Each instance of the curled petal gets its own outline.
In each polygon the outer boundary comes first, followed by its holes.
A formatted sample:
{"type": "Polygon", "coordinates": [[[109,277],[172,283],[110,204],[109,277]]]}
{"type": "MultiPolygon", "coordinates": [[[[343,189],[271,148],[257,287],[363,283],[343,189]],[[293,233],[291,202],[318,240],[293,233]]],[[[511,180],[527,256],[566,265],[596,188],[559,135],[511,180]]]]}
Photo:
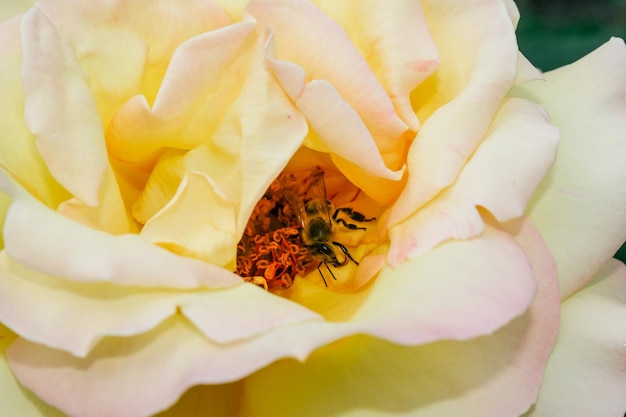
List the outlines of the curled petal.
{"type": "MultiPolygon", "coordinates": [[[[254,26],[249,23],[239,23],[194,37],[180,45],[173,56],[152,108],[144,96],[137,96],[130,100],[117,112],[108,135],[108,144],[113,155],[124,162],[141,165],[153,160],[166,146],[188,150],[208,140],[208,129],[215,129],[216,121],[206,117],[204,110],[197,114],[201,106],[207,107],[207,98],[223,81],[223,75],[227,66],[231,64],[236,52],[241,52],[242,44],[254,26]],[[205,129],[190,129],[189,125],[196,127],[196,123],[189,120],[195,117],[204,119],[205,129]]],[[[225,101],[233,101],[233,97],[223,97],[227,94],[221,90],[220,104],[225,107],[225,101]]]]}
{"type": "Polygon", "coordinates": [[[515,79],[518,57],[513,27],[503,4],[497,1],[475,2],[443,2],[438,0],[422,2],[427,20],[432,29],[432,35],[441,57],[441,64],[435,73],[412,93],[412,101],[422,126],[411,146],[407,159],[408,175],[407,184],[388,218],[389,225],[396,224],[433,198],[439,192],[453,182],[484,136],[503,97],[512,86],[515,79]]]}
{"type": "Polygon", "coordinates": [[[342,97],[354,108],[373,135],[381,149],[389,149],[407,129],[407,125],[398,116],[388,95],[382,87],[366,61],[355,47],[345,31],[340,25],[309,2],[302,0],[291,1],[277,0],[262,1],[254,0],[247,5],[247,10],[260,26],[268,26],[273,28],[276,34],[275,42],[277,59],[291,62],[307,70],[307,80],[324,80],[334,86],[342,97]]]}
{"type": "Polygon", "coordinates": [[[410,258],[426,252],[436,245],[448,239],[466,239],[483,232],[483,223],[478,211],[478,206],[486,209],[499,221],[506,222],[522,215],[533,192],[553,162],[558,144],[558,130],[549,124],[547,114],[538,106],[526,100],[506,99],[496,115],[488,133],[460,174],[455,184],[408,219],[390,229],[391,244],[389,259],[392,265],[397,265],[406,257],[410,258]]]}
{"type": "Polygon", "coordinates": [[[408,0],[374,1],[353,0],[340,2],[329,0],[317,0],[313,2],[323,11],[340,24],[371,68],[391,99],[397,112],[413,132],[418,130],[419,122],[414,112],[409,99],[410,92],[433,72],[439,63],[437,50],[430,34],[420,2],[408,0]]]}

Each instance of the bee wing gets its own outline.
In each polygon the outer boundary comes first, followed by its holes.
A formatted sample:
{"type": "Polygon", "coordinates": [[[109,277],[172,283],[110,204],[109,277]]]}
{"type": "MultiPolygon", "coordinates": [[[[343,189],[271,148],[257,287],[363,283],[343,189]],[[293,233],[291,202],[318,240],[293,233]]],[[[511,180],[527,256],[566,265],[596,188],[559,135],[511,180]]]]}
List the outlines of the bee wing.
{"type": "Polygon", "coordinates": [[[303,227],[305,226],[306,216],[304,202],[302,195],[301,186],[295,176],[286,174],[280,177],[280,185],[281,191],[284,197],[303,227]]]}
{"type": "Polygon", "coordinates": [[[329,205],[327,198],[326,189],[324,178],[324,172],[320,167],[316,167],[311,172],[304,184],[304,202],[313,202],[309,204],[314,204],[320,214],[326,219],[329,224],[331,223],[331,219],[329,205]]]}

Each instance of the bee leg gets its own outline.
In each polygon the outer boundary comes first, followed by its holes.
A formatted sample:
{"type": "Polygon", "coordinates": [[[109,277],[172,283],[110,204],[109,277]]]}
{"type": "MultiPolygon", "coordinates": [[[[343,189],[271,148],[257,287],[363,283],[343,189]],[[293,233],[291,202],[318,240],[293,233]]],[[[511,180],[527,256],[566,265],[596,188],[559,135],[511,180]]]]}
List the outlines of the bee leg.
{"type": "Polygon", "coordinates": [[[337,224],[341,224],[348,229],[353,230],[366,230],[366,227],[360,227],[355,224],[349,223],[343,219],[338,217],[339,213],[342,213],[349,217],[352,220],[358,223],[362,223],[375,221],[377,219],[374,217],[370,218],[366,218],[362,213],[355,211],[349,207],[340,207],[335,210],[332,216],[332,220],[337,224]]]}
{"type": "Polygon", "coordinates": [[[337,280],[329,266],[327,262],[324,262],[324,264],[326,267],[328,271],[331,275],[331,277],[335,280],[337,280]]]}
{"type": "Polygon", "coordinates": [[[325,265],[332,278],[335,280],[337,280],[332,271],[328,265],[328,264],[325,260],[324,262],[320,262],[317,267],[319,273],[325,285],[325,287],[328,287],[327,282],[320,268],[321,268],[322,263],[325,265]]]}
{"type": "Polygon", "coordinates": [[[351,223],[347,223],[344,219],[338,218],[340,219],[335,219],[335,223],[340,224],[341,224],[348,229],[353,230],[366,230],[366,227],[360,227],[356,225],[351,223]]]}
{"type": "MultiPolygon", "coordinates": [[[[357,265],[359,265],[359,264],[350,254],[347,248],[342,244],[338,242],[333,241],[332,244],[338,247],[346,256],[346,257],[357,265]]],[[[344,263],[341,265],[345,265],[345,263],[344,263]]]]}

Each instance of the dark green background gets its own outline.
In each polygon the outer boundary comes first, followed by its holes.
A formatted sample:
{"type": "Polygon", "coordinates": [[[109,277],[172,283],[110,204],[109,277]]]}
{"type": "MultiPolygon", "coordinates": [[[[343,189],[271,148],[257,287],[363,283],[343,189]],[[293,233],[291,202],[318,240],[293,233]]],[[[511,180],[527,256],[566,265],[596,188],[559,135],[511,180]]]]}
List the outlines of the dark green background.
{"type": "MultiPolygon", "coordinates": [[[[516,0],[521,14],[517,32],[520,49],[536,67],[546,71],[571,63],[595,49],[607,41],[612,36],[616,36],[626,39],[626,0],[516,0]]],[[[616,254],[616,258],[626,262],[626,242],[616,254]]],[[[614,213],[618,216],[626,216],[626,211],[625,213],[614,213]]]]}

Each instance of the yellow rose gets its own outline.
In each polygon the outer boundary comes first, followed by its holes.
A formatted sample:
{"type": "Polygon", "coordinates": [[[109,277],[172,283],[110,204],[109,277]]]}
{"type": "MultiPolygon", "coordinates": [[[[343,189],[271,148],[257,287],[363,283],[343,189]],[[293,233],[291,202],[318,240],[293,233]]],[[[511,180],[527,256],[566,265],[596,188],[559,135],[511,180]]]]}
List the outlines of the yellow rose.
{"type": "Polygon", "coordinates": [[[519,14],[510,1],[202,1],[45,1],[0,24],[0,108],[0,178],[4,248],[0,255],[0,409],[3,415],[48,416],[316,416],[518,416],[528,411],[535,416],[618,415],[624,411],[624,316],[626,267],[608,259],[626,237],[625,201],[626,55],[623,41],[615,38],[576,64],[542,75],[518,52],[514,32],[519,14]],[[308,236],[313,218],[328,228],[308,236]]]}

